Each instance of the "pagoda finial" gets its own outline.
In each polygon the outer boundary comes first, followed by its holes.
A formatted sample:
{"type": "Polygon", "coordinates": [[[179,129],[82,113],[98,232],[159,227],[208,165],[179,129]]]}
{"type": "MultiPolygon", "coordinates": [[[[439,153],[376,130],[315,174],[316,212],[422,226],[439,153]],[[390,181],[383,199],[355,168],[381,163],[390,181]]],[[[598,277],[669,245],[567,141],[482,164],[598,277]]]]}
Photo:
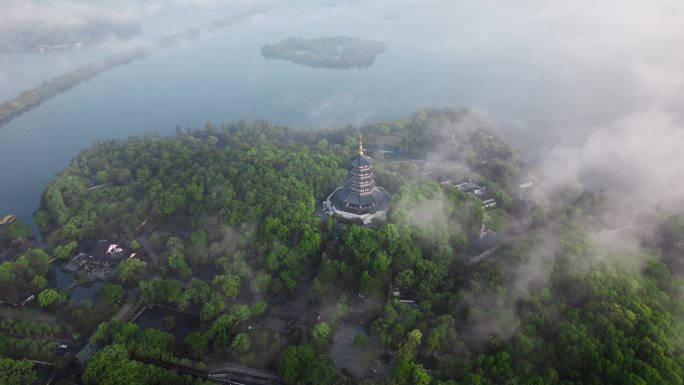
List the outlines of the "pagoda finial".
{"type": "Polygon", "coordinates": [[[362,138],[363,137],[359,136],[359,155],[363,156],[364,154],[363,147],[362,138]]]}

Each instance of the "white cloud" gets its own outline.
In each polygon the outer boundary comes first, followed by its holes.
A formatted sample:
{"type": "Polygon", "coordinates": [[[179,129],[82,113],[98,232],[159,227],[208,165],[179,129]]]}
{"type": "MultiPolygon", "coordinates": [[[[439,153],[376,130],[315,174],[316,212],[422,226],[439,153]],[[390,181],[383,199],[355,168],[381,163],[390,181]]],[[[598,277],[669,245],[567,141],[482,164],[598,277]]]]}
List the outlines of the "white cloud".
{"type": "Polygon", "coordinates": [[[171,13],[201,11],[240,10],[249,7],[253,8],[273,3],[273,0],[236,0],[228,2],[217,0],[169,0],[147,1],[142,2],[130,0],[112,1],[60,0],[7,0],[3,5],[0,15],[0,31],[15,28],[38,27],[73,27],[83,25],[94,20],[101,20],[117,22],[139,22],[143,19],[171,13]]]}
{"type": "Polygon", "coordinates": [[[542,165],[542,179],[547,189],[561,188],[564,184],[581,184],[597,189],[605,189],[612,199],[620,199],[625,207],[638,208],[654,207],[660,205],[679,207],[684,203],[684,157],[681,152],[684,147],[684,129],[674,121],[670,115],[660,110],[644,110],[625,116],[605,126],[597,127],[589,134],[585,141],[578,144],[561,144],[552,148],[542,165]]]}

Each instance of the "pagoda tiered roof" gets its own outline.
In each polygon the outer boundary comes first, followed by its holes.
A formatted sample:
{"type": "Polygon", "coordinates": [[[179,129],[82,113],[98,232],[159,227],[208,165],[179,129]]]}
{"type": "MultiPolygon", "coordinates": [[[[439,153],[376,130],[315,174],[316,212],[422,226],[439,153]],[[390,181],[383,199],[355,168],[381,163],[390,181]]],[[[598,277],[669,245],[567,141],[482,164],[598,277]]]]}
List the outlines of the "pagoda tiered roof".
{"type": "Polygon", "coordinates": [[[390,196],[388,192],[384,189],[375,185],[373,167],[373,159],[364,154],[362,142],[360,140],[358,154],[351,158],[347,165],[348,173],[347,181],[344,186],[337,189],[329,196],[327,201],[325,202],[333,213],[349,218],[359,218],[365,221],[369,221],[377,215],[384,216],[389,206],[390,196]]]}

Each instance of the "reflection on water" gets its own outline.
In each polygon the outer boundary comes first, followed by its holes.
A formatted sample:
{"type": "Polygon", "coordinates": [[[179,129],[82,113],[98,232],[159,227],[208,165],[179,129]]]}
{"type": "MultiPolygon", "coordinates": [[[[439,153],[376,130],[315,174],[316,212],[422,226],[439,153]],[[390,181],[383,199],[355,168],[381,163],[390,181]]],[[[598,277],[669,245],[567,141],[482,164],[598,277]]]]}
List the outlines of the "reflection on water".
{"type": "MultiPolygon", "coordinates": [[[[67,272],[61,269],[66,263],[66,261],[58,260],[52,264],[48,273],[47,272],[48,287],[60,289],[64,289],[70,287],[74,282],[76,278],[75,273],[67,272]]],[[[105,285],[105,282],[99,281],[93,281],[75,287],[69,291],[69,298],[75,302],[79,302],[83,300],[89,300],[94,304],[99,303],[99,298],[97,294],[105,285]]]]}
{"type": "MultiPolygon", "coordinates": [[[[306,127],[322,127],[402,117],[423,106],[460,105],[444,95],[462,87],[444,87],[445,77],[434,74],[452,72],[451,65],[430,66],[429,71],[414,73],[429,58],[425,52],[416,53],[411,47],[401,47],[407,40],[396,31],[397,24],[379,23],[377,14],[371,20],[357,20],[353,34],[382,41],[390,47],[370,68],[351,71],[317,70],[285,62],[267,61],[260,54],[261,45],[291,36],[306,36],[323,29],[332,36],[349,34],[348,25],[339,25],[332,29],[327,20],[300,27],[274,19],[263,23],[246,22],[205,36],[192,42],[161,51],[143,60],[113,69],[54,98],[0,127],[0,164],[14,164],[2,170],[3,182],[0,186],[0,211],[15,214],[29,224],[40,200],[40,193],[55,173],[67,166],[70,160],[94,141],[112,137],[123,139],[157,130],[162,134],[172,134],[176,126],[202,127],[208,121],[219,122],[240,119],[267,119],[277,123],[306,127]],[[395,95],[412,95],[397,100],[395,95]]],[[[27,59],[0,62],[0,78],[4,73],[23,72],[27,59]]],[[[42,66],[54,65],[54,56],[33,55],[32,59],[42,66]]],[[[179,25],[169,22],[168,30],[182,30],[179,25]]],[[[432,63],[445,63],[432,57],[432,63]]]]}
{"type": "Polygon", "coordinates": [[[69,292],[70,299],[75,302],[79,302],[83,300],[90,300],[94,304],[99,303],[99,297],[97,294],[105,285],[105,283],[101,281],[93,281],[80,286],[77,286],[69,292]]]}
{"type": "Polygon", "coordinates": [[[189,334],[199,328],[199,317],[193,315],[155,306],[144,311],[134,322],[143,329],[155,328],[171,332],[177,340],[182,340],[189,334]]]}
{"type": "Polygon", "coordinates": [[[54,288],[61,289],[68,287],[73,283],[75,278],[74,273],[66,272],[60,268],[65,264],[65,261],[59,260],[52,264],[48,273],[47,272],[48,287],[54,288]]]}

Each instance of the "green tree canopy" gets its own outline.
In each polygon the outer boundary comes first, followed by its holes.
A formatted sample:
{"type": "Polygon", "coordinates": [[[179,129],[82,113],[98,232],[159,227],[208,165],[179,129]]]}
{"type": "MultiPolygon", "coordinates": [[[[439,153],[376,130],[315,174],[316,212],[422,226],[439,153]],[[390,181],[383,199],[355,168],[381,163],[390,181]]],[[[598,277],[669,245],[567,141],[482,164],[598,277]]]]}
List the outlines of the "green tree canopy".
{"type": "Polygon", "coordinates": [[[37,375],[33,368],[33,363],[25,360],[16,361],[8,358],[0,358],[0,383],[7,385],[18,385],[33,384],[37,379],[37,375]]]}
{"type": "Polygon", "coordinates": [[[240,353],[244,353],[248,352],[251,346],[252,342],[250,337],[245,333],[238,333],[231,344],[231,348],[235,351],[240,353]]]}
{"type": "Polygon", "coordinates": [[[38,301],[41,307],[50,307],[62,303],[66,300],[66,294],[61,293],[54,289],[46,289],[39,293],[38,297],[38,301]]]}
{"type": "Polygon", "coordinates": [[[288,385],[323,385],[332,384],[335,377],[335,371],[332,365],[332,360],[326,355],[318,355],[309,347],[305,345],[293,345],[286,348],[278,364],[278,373],[288,385]]]}
{"type": "Polygon", "coordinates": [[[127,283],[139,280],[147,266],[146,262],[137,258],[130,258],[121,262],[117,267],[117,276],[123,283],[127,283]]]}

